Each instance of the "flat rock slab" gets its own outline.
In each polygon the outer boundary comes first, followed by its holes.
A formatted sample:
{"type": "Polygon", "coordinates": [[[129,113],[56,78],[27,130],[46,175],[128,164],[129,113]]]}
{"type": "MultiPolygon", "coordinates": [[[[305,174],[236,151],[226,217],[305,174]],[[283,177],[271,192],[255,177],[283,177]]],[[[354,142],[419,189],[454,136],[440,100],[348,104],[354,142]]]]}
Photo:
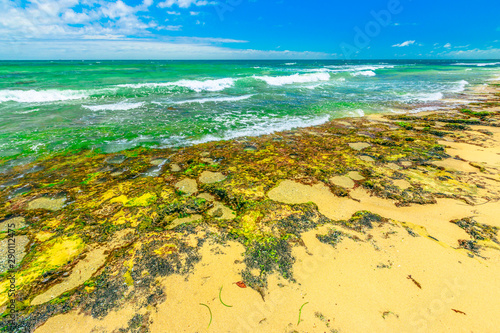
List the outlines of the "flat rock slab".
{"type": "Polygon", "coordinates": [[[166,163],[167,161],[167,159],[166,159],[156,158],[158,159],[154,159],[150,161],[150,164],[156,166],[160,166],[166,163]]]}
{"type": "Polygon", "coordinates": [[[219,172],[213,173],[215,172],[205,171],[203,172],[202,172],[199,178],[200,183],[206,184],[210,184],[222,181],[226,179],[226,176],[219,172]]]}
{"type": "Polygon", "coordinates": [[[14,236],[14,242],[10,241],[10,247],[9,244],[9,239],[7,238],[0,241],[0,274],[1,274],[12,268],[19,266],[26,253],[25,249],[29,242],[28,236],[20,235],[22,236],[14,236]],[[14,255],[15,261],[11,267],[12,262],[9,262],[9,247],[11,249],[10,253],[14,255]]]}
{"type": "Polygon", "coordinates": [[[214,207],[209,210],[208,214],[216,218],[217,219],[226,220],[233,219],[236,217],[236,213],[228,207],[223,204],[220,202],[214,202],[214,207]]]}
{"type": "Polygon", "coordinates": [[[212,195],[208,193],[201,193],[196,197],[204,199],[210,202],[211,202],[215,201],[215,197],[212,195]]]}
{"type": "Polygon", "coordinates": [[[401,179],[397,180],[393,180],[394,185],[395,185],[403,190],[410,188],[412,186],[408,181],[401,179]]]}
{"type": "Polygon", "coordinates": [[[111,164],[119,164],[123,163],[126,159],[126,156],[124,155],[118,155],[111,157],[107,159],[106,158],[106,163],[111,164]]]}
{"type": "Polygon", "coordinates": [[[358,142],[354,143],[350,143],[348,144],[351,148],[355,150],[360,151],[366,148],[370,147],[370,144],[365,142],[358,142]]]}
{"type": "Polygon", "coordinates": [[[374,160],[372,157],[365,155],[361,155],[363,156],[359,156],[360,159],[366,162],[375,162],[375,158],[374,160]]]}
{"type": "Polygon", "coordinates": [[[354,188],[355,183],[354,182],[352,179],[346,176],[336,176],[331,178],[330,177],[330,182],[335,185],[345,188],[351,189],[354,188]]]}
{"type": "Polygon", "coordinates": [[[66,200],[66,198],[58,198],[56,199],[52,198],[43,197],[36,199],[28,203],[28,205],[27,209],[29,210],[40,209],[44,209],[53,211],[60,210],[63,206],[66,200]]]}
{"type": "Polygon", "coordinates": [[[181,171],[181,169],[179,165],[175,163],[171,164],[170,167],[172,172],[177,172],[181,171]]]}
{"type": "Polygon", "coordinates": [[[365,177],[364,177],[357,171],[352,171],[348,173],[349,178],[351,178],[351,179],[356,181],[360,181],[365,179],[365,177]]]}
{"type": "Polygon", "coordinates": [[[188,178],[186,178],[176,183],[175,186],[178,190],[188,195],[191,195],[199,191],[198,190],[198,189],[196,180],[188,178]]]}
{"type": "Polygon", "coordinates": [[[202,215],[196,214],[183,218],[178,218],[174,220],[168,225],[166,229],[170,230],[180,225],[194,222],[202,219],[203,218],[202,215]]]}
{"type": "Polygon", "coordinates": [[[400,166],[394,163],[389,163],[386,165],[389,169],[394,170],[400,170],[401,168],[400,166]]]}
{"type": "Polygon", "coordinates": [[[59,283],[51,287],[45,292],[35,297],[31,303],[31,305],[37,305],[45,303],[59,296],[65,292],[79,286],[92,277],[106,262],[110,251],[123,246],[124,246],[132,241],[126,238],[135,232],[133,229],[125,229],[115,233],[113,236],[113,240],[104,246],[91,249],[87,252],[85,258],[79,261],[72,269],[70,275],[59,283]]]}
{"type": "Polygon", "coordinates": [[[5,232],[6,232],[10,229],[14,230],[19,229],[21,229],[27,227],[24,217],[15,217],[10,219],[0,222],[0,233],[5,232]]]}
{"type": "Polygon", "coordinates": [[[213,159],[209,158],[201,158],[200,160],[204,163],[210,164],[214,164],[216,163],[213,159]]]}

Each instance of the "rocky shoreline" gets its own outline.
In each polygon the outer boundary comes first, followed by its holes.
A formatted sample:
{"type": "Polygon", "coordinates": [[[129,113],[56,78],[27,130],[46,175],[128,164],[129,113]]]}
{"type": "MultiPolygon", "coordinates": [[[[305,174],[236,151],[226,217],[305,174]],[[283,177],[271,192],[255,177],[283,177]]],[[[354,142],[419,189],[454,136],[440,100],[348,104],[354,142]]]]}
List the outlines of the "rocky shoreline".
{"type": "Polygon", "coordinates": [[[140,148],[109,155],[86,151],[53,157],[0,174],[0,237],[2,256],[0,260],[0,302],[3,318],[0,330],[10,332],[70,332],[76,323],[86,332],[266,331],[270,332],[363,331],[372,326],[381,330],[434,331],[449,327],[483,332],[499,326],[494,314],[499,294],[500,251],[498,214],[500,210],[500,85],[493,83],[469,92],[476,101],[464,108],[414,114],[381,115],[340,119],[318,126],[258,137],[206,143],[186,148],[159,150],[140,148]],[[451,303],[440,300],[443,281],[451,281],[460,271],[460,296],[451,303]],[[7,238],[15,238],[16,248],[15,268],[7,272],[7,238]],[[16,318],[9,322],[10,280],[15,275],[16,318]],[[427,316],[415,316],[417,304],[427,304],[427,316]],[[435,320],[433,302],[447,308],[435,320]],[[358,303],[352,301],[352,292],[357,292],[358,303]],[[311,259],[315,268],[304,266],[311,259]]]}

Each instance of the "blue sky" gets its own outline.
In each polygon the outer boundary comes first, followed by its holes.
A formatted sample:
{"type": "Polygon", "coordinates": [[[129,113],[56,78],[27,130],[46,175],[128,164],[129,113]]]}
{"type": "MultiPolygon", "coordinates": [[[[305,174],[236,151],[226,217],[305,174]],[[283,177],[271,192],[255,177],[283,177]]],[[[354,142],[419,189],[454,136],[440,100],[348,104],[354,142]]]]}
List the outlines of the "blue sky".
{"type": "Polygon", "coordinates": [[[0,59],[312,59],[468,58],[500,59],[500,3],[492,0],[457,0],[453,1],[423,0],[354,0],[350,1],[247,0],[124,0],[117,1],[96,0],[0,0],[0,59]]]}

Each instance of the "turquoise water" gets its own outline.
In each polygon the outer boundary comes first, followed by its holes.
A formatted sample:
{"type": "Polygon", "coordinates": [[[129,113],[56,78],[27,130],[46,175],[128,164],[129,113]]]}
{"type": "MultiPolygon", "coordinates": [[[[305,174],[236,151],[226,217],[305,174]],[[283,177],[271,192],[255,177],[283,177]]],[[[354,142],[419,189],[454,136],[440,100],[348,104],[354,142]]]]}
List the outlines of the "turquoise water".
{"type": "Polygon", "coordinates": [[[417,109],[438,109],[446,99],[460,99],[460,93],[468,87],[500,76],[500,62],[488,61],[385,61],[363,62],[319,61],[59,61],[33,62],[0,62],[0,158],[32,159],[47,153],[85,147],[114,152],[139,146],[160,147],[184,146],[201,142],[262,134],[304,126],[320,124],[334,118],[381,112],[395,112],[410,105],[417,109]]]}

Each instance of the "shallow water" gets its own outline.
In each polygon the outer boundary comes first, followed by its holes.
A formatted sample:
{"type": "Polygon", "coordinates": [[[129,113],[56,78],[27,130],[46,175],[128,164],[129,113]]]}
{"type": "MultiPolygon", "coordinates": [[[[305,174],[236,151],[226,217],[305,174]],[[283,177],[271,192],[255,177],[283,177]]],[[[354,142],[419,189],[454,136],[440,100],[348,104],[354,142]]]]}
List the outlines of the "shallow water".
{"type": "Polygon", "coordinates": [[[461,61],[382,61],[364,62],[318,61],[76,61],[0,62],[0,157],[35,158],[47,153],[82,148],[96,148],[108,153],[139,146],[162,147],[183,146],[207,141],[265,134],[275,131],[324,123],[333,118],[396,111],[410,104],[415,108],[435,109],[440,107],[444,98],[460,98],[459,94],[470,85],[479,84],[500,75],[500,62],[467,62],[461,61]]]}

